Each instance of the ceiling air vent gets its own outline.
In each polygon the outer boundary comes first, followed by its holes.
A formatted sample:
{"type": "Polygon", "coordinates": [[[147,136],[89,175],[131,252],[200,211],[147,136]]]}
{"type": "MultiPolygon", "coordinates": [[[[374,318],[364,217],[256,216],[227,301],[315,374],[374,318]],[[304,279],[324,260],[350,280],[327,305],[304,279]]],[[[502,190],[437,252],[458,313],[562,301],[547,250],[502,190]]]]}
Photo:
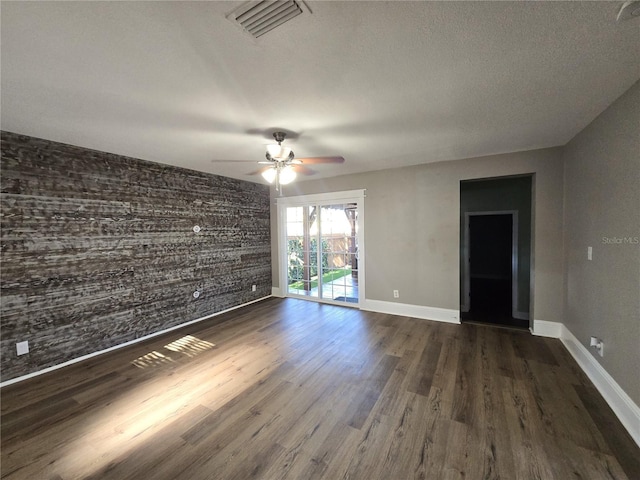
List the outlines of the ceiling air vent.
{"type": "Polygon", "coordinates": [[[302,1],[290,0],[265,1],[252,1],[243,5],[229,14],[227,18],[253,37],[258,38],[279,26],[309,10],[302,1]]]}

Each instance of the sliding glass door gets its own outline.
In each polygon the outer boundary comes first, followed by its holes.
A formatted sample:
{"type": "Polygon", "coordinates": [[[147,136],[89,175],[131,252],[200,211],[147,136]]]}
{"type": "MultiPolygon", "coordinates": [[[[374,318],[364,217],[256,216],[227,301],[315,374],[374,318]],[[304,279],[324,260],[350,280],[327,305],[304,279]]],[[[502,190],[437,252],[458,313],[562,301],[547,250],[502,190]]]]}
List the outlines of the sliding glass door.
{"type": "Polygon", "coordinates": [[[358,305],[362,288],[360,283],[361,271],[359,262],[361,251],[361,199],[355,198],[348,201],[321,201],[306,197],[298,197],[294,199],[283,198],[278,200],[283,203],[279,211],[285,238],[280,243],[285,259],[281,264],[285,271],[282,277],[286,286],[286,296],[297,296],[332,303],[358,305]]]}

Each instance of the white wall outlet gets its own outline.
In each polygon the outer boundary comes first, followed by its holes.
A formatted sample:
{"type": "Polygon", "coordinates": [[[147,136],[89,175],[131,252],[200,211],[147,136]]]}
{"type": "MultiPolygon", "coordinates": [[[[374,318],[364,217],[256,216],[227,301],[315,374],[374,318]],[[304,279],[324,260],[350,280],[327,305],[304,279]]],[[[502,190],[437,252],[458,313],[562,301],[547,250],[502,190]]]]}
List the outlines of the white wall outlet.
{"type": "Polygon", "coordinates": [[[23,355],[29,353],[29,346],[28,341],[22,341],[24,342],[20,342],[16,343],[16,347],[17,355],[23,355]]]}
{"type": "Polygon", "coordinates": [[[587,249],[587,259],[591,261],[593,257],[593,248],[590,246],[588,246],[587,249]]]}
{"type": "Polygon", "coordinates": [[[399,298],[399,290],[393,290],[393,297],[395,298],[399,298]]]}
{"type": "Polygon", "coordinates": [[[256,292],[257,288],[257,287],[256,285],[252,285],[252,292],[256,292]]]}
{"type": "Polygon", "coordinates": [[[590,347],[594,348],[598,353],[602,358],[604,355],[604,344],[602,340],[596,337],[592,336],[590,338],[590,347]]]}

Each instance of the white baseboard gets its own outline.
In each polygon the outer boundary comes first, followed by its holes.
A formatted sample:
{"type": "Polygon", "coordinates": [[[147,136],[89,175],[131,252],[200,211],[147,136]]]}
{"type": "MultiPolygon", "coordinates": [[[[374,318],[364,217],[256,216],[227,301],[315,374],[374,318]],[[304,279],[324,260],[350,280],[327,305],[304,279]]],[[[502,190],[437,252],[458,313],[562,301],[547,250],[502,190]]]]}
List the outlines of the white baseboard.
{"type": "Polygon", "coordinates": [[[637,444],[640,446],[640,408],[600,364],[591,353],[563,324],[562,326],[560,339],[581,368],[592,382],[637,444]]]}
{"type": "Polygon", "coordinates": [[[284,293],[281,288],[272,286],[272,296],[275,297],[284,298],[284,293]]]}
{"type": "Polygon", "coordinates": [[[446,309],[434,307],[422,306],[392,302],[364,299],[359,307],[363,310],[397,315],[430,320],[460,324],[460,314],[459,310],[446,309]]]}
{"type": "Polygon", "coordinates": [[[174,326],[118,345],[73,359],[29,374],[11,379],[0,383],[0,388],[43,374],[89,359],[93,357],[144,341],[160,335],[200,322],[207,320],[211,318],[251,304],[270,298],[270,296],[266,296],[255,300],[220,311],[209,315],[174,326]]]}
{"type": "Polygon", "coordinates": [[[561,336],[563,325],[562,323],[539,320],[534,319],[533,326],[531,330],[532,335],[554,338],[560,338],[561,336]]]}
{"type": "Polygon", "coordinates": [[[529,312],[513,311],[512,314],[513,318],[519,319],[522,320],[528,320],[530,319],[529,312]]]}

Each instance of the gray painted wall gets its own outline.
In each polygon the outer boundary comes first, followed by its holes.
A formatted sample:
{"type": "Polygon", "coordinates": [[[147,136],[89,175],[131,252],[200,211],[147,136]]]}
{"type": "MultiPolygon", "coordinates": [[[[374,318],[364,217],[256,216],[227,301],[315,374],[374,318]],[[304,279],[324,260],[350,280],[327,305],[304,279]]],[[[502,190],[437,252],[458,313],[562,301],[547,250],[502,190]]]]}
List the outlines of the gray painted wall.
{"type": "Polygon", "coordinates": [[[640,81],[623,95],[566,145],[563,157],[565,166],[565,277],[565,324],[581,343],[588,348],[590,336],[598,336],[605,342],[604,357],[594,356],[634,401],[640,405],[640,377],[637,372],[640,362],[640,128],[640,81]],[[593,261],[587,261],[587,246],[593,246],[593,261]]]}
{"type": "MultiPolygon", "coordinates": [[[[535,173],[534,205],[533,259],[535,271],[535,294],[533,309],[534,319],[561,322],[563,308],[562,297],[563,275],[562,242],[562,172],[561,149],[538,150],[422,165],[324,179],[299,182],[284,187],[284,195],[297,195],[366,188],[365,210],[366,294],[369,299],[459,310],[460,180],[535,173]],[[400,289],[400,299],[393,299],[392,289],[400,289]]],[[[274,286],[279,286],[277,258],[276,211],[272,205],[273,271],[274,286]]]]}
{"type": "MultiPolygon", "coordinates": [[[[460,211],[460,251],[462,256],[464,241],[464,213],[469,212],[515,210],[518,214],[518,299],[517,312],[529,314],[530,290],[531,223],[531,208],[532,178],[528,176],[463,182],[461,186],[460,211]]],[[[460,282],[464,281],[462,267],[460,282]]],[[[460,304],[463,303],[462,292],[461,288],[460,304]]]]}
{"type": "Polygon", "coordinates": [[[3,381],[113,346],[271,294],[269,191],[265,186],[28,137],[2,132],[2,197],[1,362],[3,381]],[[17,357],[15,344],[28,339],[31,353],[17,357]],[[197,289],[203,293],[196,301],[191,294],[197,289]],[[192,229],[195,224],[203,228],[197,235],[192,229]],[[257,285],[257,292],[251,292],[252,283],[257,285]]]}

